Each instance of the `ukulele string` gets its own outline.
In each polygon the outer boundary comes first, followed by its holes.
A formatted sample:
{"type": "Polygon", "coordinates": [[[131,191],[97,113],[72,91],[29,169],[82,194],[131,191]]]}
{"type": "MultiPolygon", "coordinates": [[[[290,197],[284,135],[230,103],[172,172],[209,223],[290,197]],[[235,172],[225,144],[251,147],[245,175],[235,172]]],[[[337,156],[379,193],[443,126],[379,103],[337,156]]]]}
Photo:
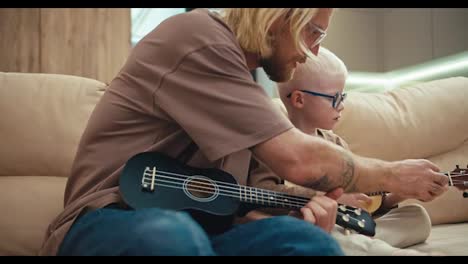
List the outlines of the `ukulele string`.
{"type": "MultiPolygon", "coordinates": [[[[256,188],[246,186],[242,186],[237,184],[228,183],[220,181],[213,180],[209,180],[213,182],[224,189],[229,189],[237,191],[242,187],[245,193],[249,192],[251,194],[253,193],[262,195],[273,196],[284,199],[296,201],[301,202],[307,202],[311,200],[309,198],[301,197],[280,193],[275,191],[256,188]]],[[[179,178],[169,177],[172,176],[176,176],[180,177],[179,180],[183,181],[187,178],[192,176],[187,175],[169,172],[162,171],[158,171],[156,175],[163,176],[168,179],[177,179],[179,178]]],[[[197,184],[211,186],[211,182],[202,182],[198,181],[197,184]]],[[[152,175],[148,175],[149,177],[152,175]]]]}
{"type": "MultiPolygon", "coordinates": [[[[257,201],[270,204],[274,202],[275,204],[290,205],[302,207],[306,204],[306,201],[301,202],[301,201],[288,201],[277,199],[272,200],[271,196],[266,196],[262,194],[259,194],[253,198],[252,196],[248,199],[244,197],[246,201],[257,201]]],[[[167,187],[172,187],[178,189],[183,189],[184,182],[176,182],[169,180],[165,180],[158,177],[155,181],[156,185],[167,187]]],[[[206,186],[201,186],[197,185],[189,184],[186,189],[191,191],[209,194],[213,194],[215,189],[210,185],[206,186]]],[[[226,188],[220,187],[218,193],[223,196],[227,196],[237,198],[244,196],[241,191],[230,188],[226,188]]],[[[173,178],[175,177],[164,177],[167,178],[173,178]]],[[[182,179],[175,179],[180,181],[182,179]]]]}
{"type": "MultiPolygon", "coordinates": [[[[187,175],[169,172],[161,171],[157,171],[163,173],[164,173],[168,175],[177,176],[185,178],[191,177],[193,175],[187,175]]],[[[218,184],[219,185],[227,186],[231,186],[235,188],[237,188],[241,185],[212,180],[214,182],[218,184]]],[[[264,192],[273,194],[278,195],[284,195],[282,193],[270,190],[260,189],[264,192]]],[[[453,178],[458,177],[462,177],[468,174],[459,174],[455,173],[450,175],[453,178]]],[[[379,194],[386,193],[388,192],[384,192],[380,191],[381,192],[373,192],[370,194],[379,194]]],[[[284,196],[289,197],[293,199],[298,197],[295,196],[287,195],[286,195],[284,196]]],[[[246,188],[254,189],[258,189],[258,188],[256,188],[244,186],[246,188]]],[[[460,181],[456,180],[456,181],[462,183],[466,181],[460,181]]],[[[305,198],[303,198],[307,200],[309,199],[305,198]]]]}
{"type": "MultiPolygon", "coordinates": [[[[468,176],[468,174],[464,173],[465,174],[459,173],[441,173],[444,175],[449,177],[449,178],[464,177],[468,176]]],[[[468,186],[468,181],[462,180],[452,180],[449,182],[449,186],[452,186],[456,184],[450,184],[450,182],[466,186],[468,186]]],[[[374,192],[366,193],[366,195],[371,196],[375,196],[380,195],[387,194],[390,192],[382,191],[376,191],[378,192],[374,192]]]]}
{"type": "MultiPolygon", "coordinates": [[[[468,173],[463,173],[465,174],[460,173],[456,173],[452,174],[451,172],[450,177],[463,177],[468,176],[468,173]]],[[[446,176],[448,176],[448,174],[443,174],[446,176]]]]}
{"type": "MultiPolygon", "coordinates": [[[[239,185],[229,184],[223,182],[217,181],[213,181],[219,184],[217,186],[221,186],[220,190],[228,194],[234,194],[230,197],[239,197],[244,198],[245,201],[254,201],[271,204],[272,203],[281,204],[285,206],[294,204],[295,206],[302,207],[310,201],[310,199],[304,197],[284,195],[282,193],[276,194],[271,191],[266,193],[262,191],[260,192],[256,191],[252,192],[252,188],[250,191],[250,198],[248,198],[249,194],[247,190],[242,191],[239,187],[239,185]],[[237,186],[235,187],[222,187],[222,185],[226,185],[237,186]]],[[[213,193],[213,186],[211,183],[201,182],[194,182],[196,183],[196,187],[200,189],[207,190],[202,193],[213,193]]],[[[164,175],[164,174],[157,173],[156,175],[161,177],[159,178],[174,179],[179,181],[183,181],[190,176],[173,173],[169,173],[168,174],[180,176],[184,177],[185,179],[178,178],[164,175]]],[[[345,206],[340,208],[343,211],[350,211],[354,213],[357,208],[350,208],[347,206],[345,206]]],[[[163,180],[159,179],[159,181],[169,183],[174,183],[171,181],[163,180]]],[[[145,180],[152,180],[145,177],[144,181],[145,180]]],[[[151,176],[147,174],[148,178],[151,176]]],[[[158,171],[161,172],[167,173],[163,171],[158,171]]],[[[343,204],[338,204],[341,206],[343,204]]],[[[192,184],[193,187],[195,184],[192,184]]],[[[150,183],[144,182],[148,184],[150,183]]]]}
{"type": "MultiPolygon", "coordinates": [[[[274,191],[243,186],[245,196],[247,196],[247,192],[250,192],[251,197],[253,192],[255,196],[261,195],[263,198],[268,197],[272,198],[269,196],[285,201],[296,201],[302,203],[306,203],[311,200],[308,198],[290,195],[279,192],[274,191]]],[[[243,192],[239,189],[241,186],[237,184],[228,183],[219,181],[211,180],[219,186],[225,189],[230,189],[236,192],[243,192]]],[[[192,176],[187,175],[169,172],[162,171],[158,171],[158,173],[164,173],[170,175],[181,177],[185,179],[192,176]]],[[[463,184],[467,185],[467,181],[452,180],[452,182],[459,184],[463,184]]],[[[196,184],[202,185],[211,186],[211,183],[201,182],[200,181],[196,184]]],[[[164,176],[170,179],[178,179],[162,174],[157,174],[160,176],[164,176]]],[[[374,192],[371,194],[379,194],[386,193],[388,192],[374,192]]],[[[455,175],[451,177],[458,177],[455,175]]]]}
{"type": "MultiPolygon", "coordinates": [[[[190,187],[190,186],[185,188],[183,187],[183,183],[177,183],[169,181],[161,180],[157,180],[156,185],[172,188],[179,189],[187,189],[185,190],[201,193],[209,194],[213,194],[214,193],[211,188],[209,190],[197,188],[190,187]],[[168,182],[172,184],[164,184],[168,182]]],[[[303,204],[295,202],[283,202],[273,201],[265,197],[261,197],[257,199],[251,199],[249,200],[254,200],[263,204],[270,204],[274,203],[278,205],[282,205],[291,207],[300,208],[304,206],[306,204],[303,204]]],[[[219,191],[218,194],[219,195],[227,197],[239,198],[241,196],[235,193],[237,192],[227,191],[219,191]]]]}
{"type": "MultiPolygon", "coordinates": [[[[337,210],[337,216],[339,216],[342,218],[346,217],[353,220],[357,222],[362,221],[362,220],[356,218],[348,214],[343,213],[337,210]]],[[[176,189],[185,189],[181,186],[184,184],[178,183],[174,183],[177,185],[169,185],[165,184],[157,183],[157,185],[176,189]]],[[[304,204],[292,203],[279,203],[281,204],[289,207],[293,207],[297,209],[298,209],[302,208],[304,204]]],[[[233,195],[228,192],[222,193],[220,191],[220,195],[228,197],[238,198],[238,196],[237,195],[233,195]]],[[[205,193],[209,193],[211,194],[213,192],[207,191],[201,191],[198,189],[194,189],[189,187],[187,190],[192,191],[196,191],[205,193]]],[[[344,210],[349,211],[354,211],[347,208],[344,210]]],[[[268,203],[272,202],[269,200],[264,200],[268,203]]],[[[169,183],[173,183],[175,182],[171,182],[169,183]]],[[[342,208],[339,209],[342,210],[342,208]]]]}
{"type": "MultiPolygon", "coordinates": [[[[294,206],[298,208],[304,207],[306,203],[310,201],[310,199],[297,197],[296,201],[292,200],[283,200],[279,199],[273,200],[271,196],[265,195],[260,193],[260,199],[258,195],[254,198],[250,198],[250,201],[256,200],[258,203],[259,201],[263,204],[266,203],[270,204],[274,202],[279,205],[288,206],[294,206]]],[[[226,196],[237,198],[242,195],[238,188],[226,187],[228,188],[220,188],[221,191],[220,194],[226,196]]],[[[188,188],[188,190],[194,191],[198,191],[203,193],[212,194],[213,190],[212,185],[202,182],[197,182],[197,184],[201,184],[205,186],[196,186],[196,188],[188,188]],[[203,190],[199,189],[202,188],[203,190]]],[[[165,184],[158,184],[166,187],[172,187],[180,189],[184,187],[177,187],[177,184],[183,185],[183,183],[178,183],[172,182],[174,181],[162,180],[161,177],[155,179],[157,181],[176,184],[176,186],[173,186],[165,184]]],[[[162,176],[162,178],[173,179],[180,181],[184,181],[184,179],[168,176],[161,174],[156,173],[157,176],[162,176]]],[[[355,209],[350,209],[344,205],[344,208],[340,206],[340,210],[345,211],[350,211],[354,213],[355,209]]],[[[147,179],[149,178],[144,177],[145,184],[147,179]]],[[[247,202],[249,199],[244,197],[247,202]]],[[[145,175],[146,176],[150,175],[145,175]]]]}
{"type": "MultiPolygon", "coordinates": [[[[270,204],[273,203],[278,204],[282,204],[283,206],[292,205],[302,207],[311,200],[310,199],[287,195],[280,193],[272,191],[262,190],[258,191],[254,188],[250,188],[250,199],[252,203],[254,199],[258,202],[270,204]]],[[[229,193],[234,194],[232,197],[238,197],[238,196],[242,199],[242,190],[239,189],[240,185],[228,183],[217,181],[213,181],[223,190],[227,193],[229,189],[234,190],[229,193]]],[[[203,185],[207,186],[208,191],[203,193],[213,193],[212,184],[203,182],[197,182],[198,185],[203,185]]],[[[186,175],[168,172],[160,171],[160,172],[178,176],[186,179],[191,176],[186,175]]],[[[179,180],[184,182],[184,179],[177,178],[168,176],[162,174],[158,174],[158,176],[162,176],[166,178],[179,180]]],[[[248,187],[244,187],[244,199],[248,202],[248,187]]],[[[348,211],[355,211],[352,209],[345,209],[348,211]]],[[[145,174],[146,177],[150,175],[145,174]]],[[[454,182],[458,182],[455,179],[454,182]]]]}

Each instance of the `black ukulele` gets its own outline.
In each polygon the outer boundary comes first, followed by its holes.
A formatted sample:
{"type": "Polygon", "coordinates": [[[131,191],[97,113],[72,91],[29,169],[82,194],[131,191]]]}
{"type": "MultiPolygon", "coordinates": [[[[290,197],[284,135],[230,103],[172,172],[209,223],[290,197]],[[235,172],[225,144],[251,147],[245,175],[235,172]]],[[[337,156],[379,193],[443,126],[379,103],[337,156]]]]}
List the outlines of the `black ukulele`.
{"type": "MultiPolygon", "coordinates": [[[[190,167],[164,154],[156,152],[143,152],[131,157],[126,164],[120,178],[120,191],[125,202],[132,208],[160,207],[159,208],[188,211],[195,220],[209,233],[219,233],[228,229],[232,224],[235,216],[243,216],[249,211],[257,208],[266,207],[283,208],[291,210],[298,210],[308,203],[310,199],[305,197],[295,196],[268,190],[239,185],[231,174],[221,170],[210,168],[206,169],[190,167]]],[[[336,223],[346,229],[369,236],[375,236],[375,223],[371,215],[364,210],[340,204],[338,209],[336,223]]]]}

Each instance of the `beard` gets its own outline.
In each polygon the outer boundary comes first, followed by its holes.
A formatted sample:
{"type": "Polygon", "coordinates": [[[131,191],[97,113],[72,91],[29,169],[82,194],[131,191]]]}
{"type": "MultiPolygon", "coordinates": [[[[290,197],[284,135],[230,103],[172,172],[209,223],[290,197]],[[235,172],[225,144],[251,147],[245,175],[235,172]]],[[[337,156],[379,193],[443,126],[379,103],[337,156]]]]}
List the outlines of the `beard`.
{"type": "MultiPolygon", "coordinates": [[[[292,79],[293,75],[295,71],[295,67],[292,67],[288,68],[289,63],[286,63],[282,60],[273,55],[272,55],[267,58],[262,58],[260,61],[260,66],[263,68],[269,79],[275,82],[286,82],[292,79]]],[[[275,54],[274,51],[273,54],[275,54]]]]}

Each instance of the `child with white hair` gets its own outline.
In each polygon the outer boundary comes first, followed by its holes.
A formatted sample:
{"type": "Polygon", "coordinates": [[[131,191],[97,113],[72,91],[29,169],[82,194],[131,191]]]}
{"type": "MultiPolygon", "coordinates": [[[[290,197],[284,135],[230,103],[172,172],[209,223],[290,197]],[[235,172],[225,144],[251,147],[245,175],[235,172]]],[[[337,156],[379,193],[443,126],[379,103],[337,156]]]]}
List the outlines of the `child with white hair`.
{"type": "MultiPolygon", "coordinates": [[[[321,47],[317,57],[308,60],[303,64],[299,65],[294,76],[290,81],[278,84],[278,91],[281,102],[276,101],[278,105],[296,127],[305,133],[322,137],[344,148],[349,149],[345,141],[331,131],[339,120],[345,105],[346,93],[343,92],[348,73],[347,69],[343,61],[330,51],[321,47]]],[[[391,193],[383,196],[379,209],[373,213],[376,223],[376,235],[372,238],[359,234],[349,234],[336,225],[331,234],[338,240],[346,255],[424,255],[426,254],[415,250],[403,248],[423,242],[428,238],[431,228],[431,221],[425,209],[418,204],[414,204],[398,207],[398,203],[405,200],[401,197],[391,193]]],[[[249,185],[256,187],[309,198],[323,194],[312,189],[285,182],[257,160],[253,160],[251,165],[253,169],[249,178],[249,185]]],[[[366,208],[373,200],[364,193],[345,193],[336,202],[356,207],[366,208]]],[[[280,214],[289,214],[283,210],[262,209],[252,213],[253,217],[260,218],[280,214]]]]}

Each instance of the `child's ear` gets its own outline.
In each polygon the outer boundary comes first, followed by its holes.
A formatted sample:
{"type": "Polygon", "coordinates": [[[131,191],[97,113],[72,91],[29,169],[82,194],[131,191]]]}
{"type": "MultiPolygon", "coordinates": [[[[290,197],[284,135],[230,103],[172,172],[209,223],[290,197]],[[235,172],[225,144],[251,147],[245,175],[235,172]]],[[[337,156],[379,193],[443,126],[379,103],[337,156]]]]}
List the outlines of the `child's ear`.
{"type": "Polygon", "coordinates": [[[291,95],[291,103],[293,107],[301,109],[304,107],[304,94],[302,92],[298,91],[294,91],[291,95]]]}

